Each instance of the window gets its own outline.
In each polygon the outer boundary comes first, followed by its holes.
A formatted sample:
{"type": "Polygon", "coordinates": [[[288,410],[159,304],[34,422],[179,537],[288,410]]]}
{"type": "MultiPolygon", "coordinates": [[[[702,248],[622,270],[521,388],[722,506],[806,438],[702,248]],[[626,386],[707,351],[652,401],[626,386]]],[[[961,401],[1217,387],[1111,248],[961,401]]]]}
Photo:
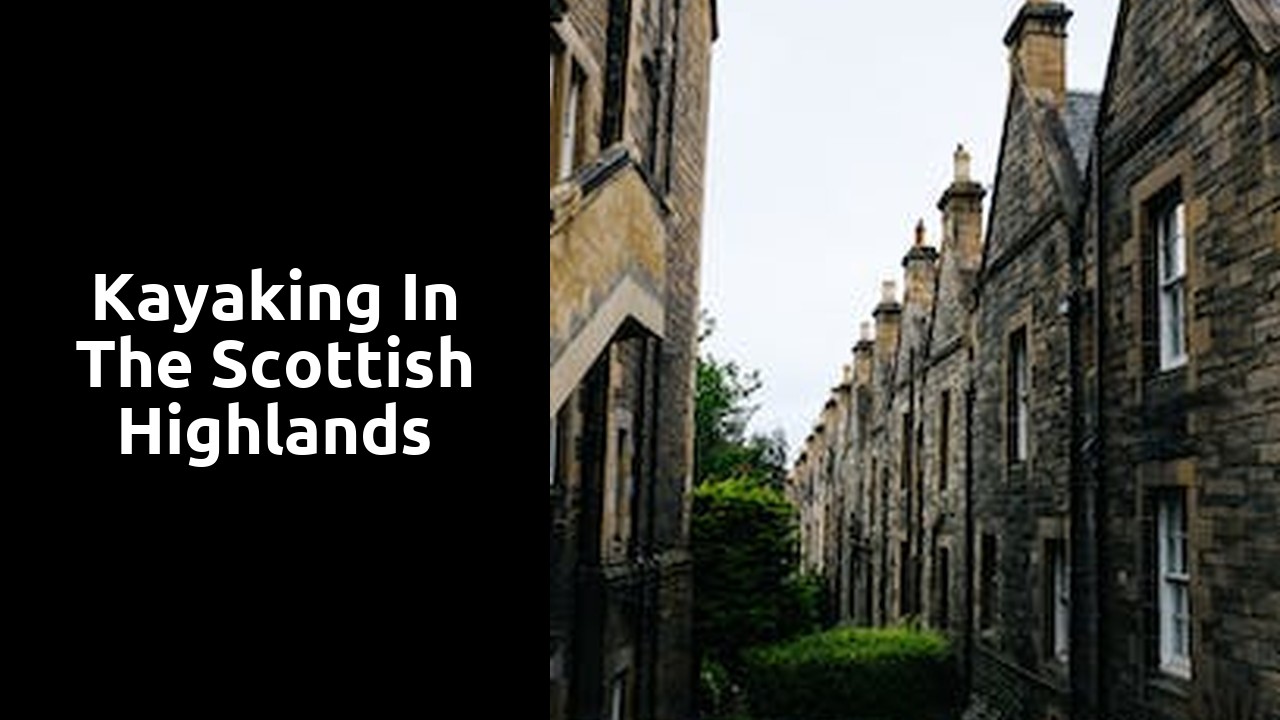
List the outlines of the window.
{"type": "Polygon", "coordinates": [[[1191,617],[1190,611],[1187,518],[1185,496],[1182,491],[1173,491],[1159,496],[1157,506],[1157,543],[1158,565],[1157,575],[1159,630],[1159,655],[1160,669],[1167,674],[1189,679],[1191,675],[1190,644],[1191,617]]]}
{"type": "Polygon", "coordinates": [[[615,676],[611,685],[610,696],[610,703],[609,720],[625,720],[628,716],[626,710],[627,673],[625,671],[615,676]]]}
{"type": "Polygon", "coordinates": [[[558,167],[559,171],[559,179],[563,180],[568,178],[576,168],[578,157],[579,121],[582,90],[585,78],[575,64],[570,70],[570,79],[567,96],[564,103],[561,125],[560,156],[558,167]]]}
{"type": "Polygon", "coordinates": [[[627,428],[618,428],[617,433],[616,445],[617,470],[614,489],[614,506],[615,514],[614,523],[615,539],[619,541],[629,540],[630,534],[629,523],[633,488],[631,463],[633,453],[627,428]]]}
{"type": "Polygon", "coordinates": [[[902,420],[901,449],[900,466],[900,488],[905,491],[909,488],[909,483],[911,464],[911,442],[912,436],[911,431],[912,419],[910,413],[904,413],[902,420]]]}
{"type": "Polygon", "coordinates": [[[980,628],[987,629],[994,625],[994,618],[996,586],[996,558],[997,548],[995,535],[983,534],[981,546],[980,593],[980,628]]]}
{"type": "Polygon", "coordinates": [[[563,181],[572,175],[580,160],[580,149],[582,134],[581,121],[585,79],[585,74],[553,32],[550,41],[550,111],[551,173],[553,182],[563,181]]]}
{"type": "Polygon", "coordinates": [[[941,393],[939,419],[939,443],[938,447],[939,463],[939,473],[938,486],[940,491],[946,491],[948,484],[949,460],[950,445],[949,440],[951,409],[951,394],[949,390],[941,393]]]}
{"type": "Polygon", "coordinates": [[[1168,371],[1186,364],[1186,334],[1187,320],[1186,297],[1186,273],[1185,207],[1177,194],[1168,194],[1163,202],[1156,205],[1153,217],[1157,258],[1158,330],[1160,369],[1168,371]]]}
{"type": "Polygon", "coordinates": [[[878,474],[878,460],[873,457],[872,461],[870,483],[868,495],[869,519],[868,536],[874,535],[878,526],[877,503],[877,496],[879,491],[878,474]]]}
{"type": "Polygon", "coordinates": [[[1063,663],[1068,662],[1070,641],[1070,567],[1068,563],[1065,543],[1059,539],[1046,542],[1046,589],[1047,641],[1045,646],[1051,657],[1063,663]]]}
{"type": "Polygon", "coordinates": [[[910,547],[908,542],[902,541],[899,548],[899,617],[906,617],[912,613],[909,600],[910,568],[910,547]]]}
{"type": "Polygon", "coordinates": [[[569,423],[568,406],[566,405],[554,416],[550,420],[549,448],[550,460],[549,464],[550,476],[550,486],[554,488],[559,485],[563,485],[565,481],[566,461],[565,445],[566,441],[565,433],[569,423]]]}
{"type": "Polygon", "coordinates": [[[558,424],[556,418],[550,418],[550,447],[549,482],[550,486],[554,487],[556,483],[558,455],[558,424]]]}
{"type": "Polygon", "coordinates": [[[937,568],[936,568],[938,588],[938,627],[945,630],[949,628],[950,614],[949,598],[951,585],[950,578],[950,566],[949,549],[944,547],[938,550],[937,568]]]}
{"type": "Polygon", "coordinates": [[[1025,462],[1028,456],[1029,440],[1029,400],[1030,384],[1026,327],[1015,331],[1009,338],[1008,357],[1007,406],[1008,436],[1008,456],[1010,463],[1025,462]]]}

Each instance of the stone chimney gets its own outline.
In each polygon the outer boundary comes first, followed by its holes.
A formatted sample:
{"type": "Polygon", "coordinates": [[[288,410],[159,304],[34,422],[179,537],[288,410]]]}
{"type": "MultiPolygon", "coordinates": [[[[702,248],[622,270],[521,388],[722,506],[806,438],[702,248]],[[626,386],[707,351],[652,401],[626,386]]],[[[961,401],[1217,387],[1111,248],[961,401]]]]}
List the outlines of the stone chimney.
{"type": "Polygon", "coordinates": [[[926,244],[926,231],[924,221],[920,219],[915,230],[915,243],[903,259],[906,286],[905,290],[904,305],[926,308],[930,307],[932,303],[938,254],[936,249],[926,244]]]}
{"type": "Polygon", "coordinates": [[[867,385],[872,379],[873,356],[875,347],[872,325],[868,322],[862,322],[860,328],[860,337],[853,349],[854,357],[854,386],[867,385]]]}
{"type": "Polygon", "coordinates": [[[874,342],[877,364],[887,367],[896,352],[901,323],[902,305],[898,302],[896,281],[885,281],[882,285],[882,299],[873,314],[875,321],[875,338],[874,342]]]}
{"type": "Polygon", "coordinates": [[[1062,3],[1045,0],[1027,0],[1005,35],[1005,44],[1010,48],[1010,62],[1020,68],[1027,86],[1035,96],[1044,99],[1060,110],[1064,106],[1066,95],[1066,27],[1073,14],[1062,3]]]}
{"type": "Polygon", "coordinates": [[[973,272],[979,269],[982,261],[983,203],[986,192],[980,183],[974,182],[971,177],[971,157],[961,144],[954,153],[954,177],[952,183],[939,200],[938,207],[942,212],[943,228],[943,250],[947,253],[955,253],[958,268],[973,272]]]}

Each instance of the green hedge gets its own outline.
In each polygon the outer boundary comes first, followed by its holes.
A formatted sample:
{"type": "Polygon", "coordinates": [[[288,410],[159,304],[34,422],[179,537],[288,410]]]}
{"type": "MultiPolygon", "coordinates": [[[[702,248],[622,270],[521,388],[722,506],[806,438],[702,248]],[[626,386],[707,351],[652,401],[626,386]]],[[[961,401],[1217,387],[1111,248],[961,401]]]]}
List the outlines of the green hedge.
{"type": "Polygon", "coordinates": [[[904,628],[876,629],[842,628],[747,652],[747,692],[754,716],[760,720],[930,720],[955,716],[959,697],[956,665],[948,642],[938,633],[904,628]]]}
{"type": "Polygon", "coordinates": [[[700,485],[695,491],[692,524],[692,549],[695,566],[695,632],[703,654],[726,665],[732,674],[738,670],[742,651],[750,647],[787,640],[818,628],[820,581],[800,575],[799,537],[796,511],[781,492],[743,478],[700,485]]]}

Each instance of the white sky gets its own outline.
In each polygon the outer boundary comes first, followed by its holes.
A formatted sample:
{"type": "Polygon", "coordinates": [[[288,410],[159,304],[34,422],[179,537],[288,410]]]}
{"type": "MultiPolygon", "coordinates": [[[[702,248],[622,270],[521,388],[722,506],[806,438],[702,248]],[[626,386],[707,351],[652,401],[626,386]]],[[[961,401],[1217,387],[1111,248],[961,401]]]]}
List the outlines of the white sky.
{"type": "MultiPolygon", "coordinates": [[[[702,304],[716,319],[718,328],[703,350],[761,372],[764,385],[752,430],[784,429],[793,458],[851,354],[860,321],[870,320],[882,280],[902,281],[901,259],[911,244],[916,221],[924,217],[936,246],[939,221],[935,204],[951,178],[951,157],[957,143],[963,142],[973,155],[975,178],[991,188],[1008,85],[1007,52],[1002,39],[1022,0],[916,0],[909,2],[856,2],[852,0],[718,0],[721,35],[714,49],[707,203],[703,241],[702,304]]],[[[1068,44],[1068,86],[1096,92],[1102,85],[1116,9],[1115,0],[1075,0],[1068,44]]]]}

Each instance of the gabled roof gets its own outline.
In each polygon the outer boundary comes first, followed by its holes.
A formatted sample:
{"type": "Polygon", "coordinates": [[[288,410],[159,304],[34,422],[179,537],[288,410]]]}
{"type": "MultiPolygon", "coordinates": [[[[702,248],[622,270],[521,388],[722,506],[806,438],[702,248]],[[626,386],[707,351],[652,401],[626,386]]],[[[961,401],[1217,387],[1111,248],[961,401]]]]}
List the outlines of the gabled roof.
{"type": "Polygon", "coordinates": [[[983,247],[981,278],[991,271],[993,261],[997,261],[1006,248],[996,247],[995,238],[996,219],[1001,209],[1000,196],[1004,188],[1004,173],[1015,104],[1022,103],[1028,116],[1029,139],[1041,148],[1054,188],[1053,202],[1057,202],[1068,217],[1068,222],[1074,224],[1086,201],[1085,186],[1089,175],[1088,166],[1102,96],[1092,93],[1068,91],[1063,107],[1058,108],[1043,98],[1033,97],[1026,85],[1020,70],[1015,64],[1006,109],[986,237],[983,247]]]}
{"type": "Polygon", "coordinates": [[[1280,47],[1280,4],[1275,0],[1227,0],[1228,4],[1234,11],[1237,17],[1251,35],[1263,54],[1269,56],[1277,52],[1280,47]]]}
{"type": "Polygon", "coordinates": [[[1039,101],[1033,101],[1030,111],[1033,136],[1041,143],[1061,208],[1068,213],[1069,218],[1073,218],[1086,201],[1085,186],[1088,175],[1087,168],[1092,145],[1093,128],[1096,123],[1099,97],[1083,93],[1069,93],[1062,108],[1058,109],[1039,101]]]}
{"type": "Polygon", "coordinates": [[[1074,92],[1068,92],[1063,120],[1068,141],[1082,179],[1087,176],[1088,163],[1092,146],[1094,131],[1101,102],[1101,95],[1097,93],[1074,92]]]}

